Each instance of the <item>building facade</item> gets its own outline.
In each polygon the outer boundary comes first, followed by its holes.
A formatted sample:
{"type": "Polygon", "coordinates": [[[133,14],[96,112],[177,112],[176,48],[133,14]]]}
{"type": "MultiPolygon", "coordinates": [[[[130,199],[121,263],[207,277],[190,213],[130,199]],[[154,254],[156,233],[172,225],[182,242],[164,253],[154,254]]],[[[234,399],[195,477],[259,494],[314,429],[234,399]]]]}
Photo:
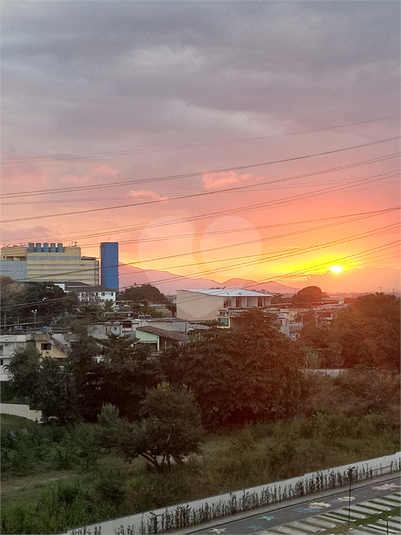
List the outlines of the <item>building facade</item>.
{"type": "Polygon", "coordinates": [[[119,259],[119,251],[117,242],[105,242],[100,244],[101,273],[101,285],[114,290],[118,291],[119,287],[119,273],[118,269],[119,259]]]}
{"type": "Polygon", "coordinates": [[[222,326],[229,326],[229,317],[236,315],[249,309],[256,307],[263,308],[271,305],[273,295],[260,292],[240,289],[226,289],[179,290],[177,292],[177,317],[191,321],[218,320],[222,326]],[[225,319],[227,319],[227,325],[225,325],[225,319]]]}
{"type": "Polygon", "coordinates": [[[32,332],[30,333],[20,333],[16,334],[10,333],[4,334],[0,334],[0,381],[7,381],[11,377],[6,373],[6,368],[14,355],[16,350],[21,349],[25,349],[29,347],[36,347],[43,357],[46,356],[57,359],[61,365],[66,358],[70,347],[70,335],[47,332],[32,332]]]}
{"type": "Polygon", "coordinates": [[[81,256],[81,248],[76,246],[65,246],[61,243],[29,243],[28,246],[5,246],[1,248],[0,271],[1,275],[8,275],[16,281],[54,282],[77,281],[96,286],[99,282],[99,263],[96,258],[81,256]]]}
{"type": "Polygon", "coordinates": [[[66,292],[76,292],[79,302],[88,304],[93,303],[103,305],[108,301],[111,301],[113,305],[115,305],[117,292],[113,290],[100,285],[93,285],[93,286],[77,282],[66,282],[62,284],[57,284],[66,292]]]}

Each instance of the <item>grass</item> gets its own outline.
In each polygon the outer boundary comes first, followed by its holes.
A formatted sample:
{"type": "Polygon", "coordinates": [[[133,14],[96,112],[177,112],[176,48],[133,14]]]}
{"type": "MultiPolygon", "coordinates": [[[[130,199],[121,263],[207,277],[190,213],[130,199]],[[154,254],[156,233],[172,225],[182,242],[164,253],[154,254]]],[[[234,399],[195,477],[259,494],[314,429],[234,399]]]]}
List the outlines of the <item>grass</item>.
{"type": "Polygon", "coordinates": [[[0,426],[1,430],[14,430],[19,429],[28,428],[32,426],[35,426],[35,422],[32,421],[25,418],[12,415],[0,414],[0,426]]]}
{"type": "MultiPolygon", "coordinates": [[[[71,450],[82,437],[82,433],[69,441],[58,435],[58,429],[43,428],[37,424],[19,420],[19,426],[33,426],[33,436],[38,440],[42,435],[49,456],[55,458],[53,463],[36,463],[43,472],[14,478],[10,472],[4,480],[1,488],[2,504],[2,533],[57,533],[87,524],[144,511],[272,482],[321,469],[345,464],[393,453],[399,448],[398,424],[389,425],[385,431],[364,426],[363,418],[351,423],[356,429],[343,438],[340,432],[329,437],[321,432],[319,421],[301,418],[293,421],[270,423],[262,423],[229,432],[209,434],[198,455],[190,457],[185,464],[174,466],[171,473],[161,474],[149,469],[143,460],[135,459],[130,465],[117,456],[102,454],[88,466],[73,459],[68,470],[57,469],[57,454],[62,446],[71,450]]],[[[43,448],[38,441],[37,451],[43,453],[43,448]]]]}

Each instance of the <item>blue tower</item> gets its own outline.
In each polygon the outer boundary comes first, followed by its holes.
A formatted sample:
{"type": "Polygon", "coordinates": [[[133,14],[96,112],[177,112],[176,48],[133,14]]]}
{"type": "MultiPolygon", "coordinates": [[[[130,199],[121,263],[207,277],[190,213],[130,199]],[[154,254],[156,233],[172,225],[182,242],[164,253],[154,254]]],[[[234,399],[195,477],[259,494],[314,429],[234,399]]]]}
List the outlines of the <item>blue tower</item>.
{"type": "Polygon", "coordinates": [[[119,262],[118,243],[116,242],[105,242],[100,244],[101,268],[101,285],[102,285],[110,289],[119,290],[119,279],[118,266],[119,262]]]}

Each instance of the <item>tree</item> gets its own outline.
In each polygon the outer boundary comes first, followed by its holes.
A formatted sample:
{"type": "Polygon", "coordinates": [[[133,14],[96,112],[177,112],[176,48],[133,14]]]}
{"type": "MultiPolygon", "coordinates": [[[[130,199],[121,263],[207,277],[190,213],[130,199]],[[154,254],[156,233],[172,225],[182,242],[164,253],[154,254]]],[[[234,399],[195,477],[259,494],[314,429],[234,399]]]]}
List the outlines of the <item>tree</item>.
{"type": "Polygon", "coordinates": [[[186,455],[197,452],[202,436],[202,430],[199,412],[191,392],[187,388],[176,389],[166,383],[162,383],[155,389],[149,391],[143,403],[142,410],[143,419],[139,422],[131,423],[127,420],[118,418],[118,410],[109,405],[103,408],[98,420],[101,428],[100,433],[103,445],[117,452],[129,461],[138,456],[142,457],[160,472],[164,471],[165,467],[171,468],[171,461],[182,462],[186,455]]]}
{"type": "Polygon", "coordinates": [[[95,421],[103,405],[109,403],[115,405],[119,410],[121,416],[133,420],[139,418],[140,403],[145,397],[148,390],[155,387],[162,378],[158,361],[151,357],[149,348],[126,336],[119,336],[112,334],[105,340],[95,340],[83,332],[78,341],[73,344],[68,360],[68,368],[74,377],[81,413],[86,420],[95,421]]]}
{"type": "Polygon", "coordinates": [[[5,275],[0,275],[0,289],[2,289],[11,284],[14,283],[14,279],[12,277],[5,275]]]}
{"type": "Polygon", "coordinates": [[[13,394],[21,398],[25,398],[31,407],[42,412],[42,421],[48,421],[52,416],[63,422],[77,418],[77,408],[73,388],[69,381],[68,375],[65,369],[61,367],[56,360],[48,356],[43,357],[35,346],[24,348],[18,348],[6,369],[10,376],[9,386],[13,394]]]}
{"type": "MultiPolygon", "coordinates": [[[[2,292],[1,296],[2,300],[1,304],[3,312],[7,317],[7,323],[30,323],[35,322],[50,325],[53,318],[64,313],[71,313],[76,310],[77,302],[76,294],[66,293],[58,286],[51,282],[29,282],[17,286],[16,290],[12,292],[2,292]]],[[[15,286],[10,283],[9,288],[15,286]]]]}
{"type": "Polygon", "coordinates": [[[23,398],[35,408],[38,398],[38,391],[41,354],[34,345],[16,349],[9,363],[5,368],[10,378],[9,385],[11,392],[18,397],[23,398]]]}
{"type": "Polygon", "coordinates": [[[361,296],[351,302],[347,309],[338,314],[337,318],[332,322],[329,334],[329,340],[332,345],[336,344],[343,359],[345,367],[350,368],[360,365],[367,367],[378,367],[393,370],[400,370],[400,300],[394,296],[380,293],[361,296]]]}
{"type": "Polygon", "coordinates": [[[158,360],[150,356],[150,348],[127,336],[119,336],[111,334],[108,339],[100,341],[102,359],[98,364],[101,370],[103,380],[101,388],[101,395],[105,403],[110,403],[118,407],[121,415],[131,420],[139,418],[140,404],[145,397],[148,390],[156,387],[161,378],[161,372],[158,360]]]}
{"type": "Polygon", "coordinates": [[[163,356],[163,367],[165,375],[171,383],[185,384],[194,392],[195,398],[201,410],[203,424],[208,427],[217,427],[223,425],[241,425],[248,421],[268,419],[289,415],[295,411],[301,394],[302,377],[299,371],[299,357],[296,345],[279,332],[270,318],[255,308],[244,314],[240,326],[233,332],[218,330],[213,339],[193,342],[166,352],[163,356]]]}
{"type": "Polygon", "coordinates": [[[119,295],[119,300],[130,301],[137,303],[142,303],[147,305],[149,303],[168,303],[168,298],[155,287],[149,284],[144,284],[140,286],[133,286],[127,289],[119,295]]]}
{"type": "Polygon", "coordinates": [[[324,293],[323,293],[321,289],[316,286],[309,286],[302,289],[298,292],[291,298],[291,302],[296,306],[304,306],[309,307],[313,304],[321,304],[323,298],[328,296],[324,293]]]}
{"type": "Polygon", "coordinates": [[[73,385],[80,417],[91,422],[96,420],[96,415],[101,411],[102,401],[99,397],[99,386],[102,380],[101,375],[97,369],[96,362],[96,358],[99,354],[99,347],[95,340],[87,334],[86,327],[79,332],[77,340],[72,342],[70,351],[66,360],[66,371],[68,374],[70,384],[73,385]]]}

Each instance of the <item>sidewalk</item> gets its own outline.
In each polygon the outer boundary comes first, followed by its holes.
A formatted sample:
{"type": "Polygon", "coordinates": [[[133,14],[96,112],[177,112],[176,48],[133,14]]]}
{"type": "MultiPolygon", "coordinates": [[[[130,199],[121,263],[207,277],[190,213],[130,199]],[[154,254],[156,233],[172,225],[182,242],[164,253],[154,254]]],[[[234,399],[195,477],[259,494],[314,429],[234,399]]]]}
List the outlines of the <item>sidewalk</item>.
{"type": "MultiPolygon", "coordinates": [[[[187,535],[224,525],[240,520],[260,515],[260,509],[236,514],[232,516],[223,518],[202,524],[202,525],[193,526],[178,531],[170,532],[173,535],[187,535]]],[[[285,509],[295,505],[301,506],[306,504],[311,501],[311,495],[298,498],[293,498],[280,503],[273,504],[268,506],[262,507],[263,511],[269,514],[279,510],[285,509]]],[[[364,486],[369,485],[373,482],[380,484],[381,481],[386,481],[392,474],[386,474],[375,478],[354,483],[352,487],[354,489],[360,488],[364,486]]],[[[321,500],[333,494],[333,489],[331,490],[321,491],[314,494],[312,499],[321,500]]],[[[398,474],[394,473],[394,477],[398,474]]]]}

